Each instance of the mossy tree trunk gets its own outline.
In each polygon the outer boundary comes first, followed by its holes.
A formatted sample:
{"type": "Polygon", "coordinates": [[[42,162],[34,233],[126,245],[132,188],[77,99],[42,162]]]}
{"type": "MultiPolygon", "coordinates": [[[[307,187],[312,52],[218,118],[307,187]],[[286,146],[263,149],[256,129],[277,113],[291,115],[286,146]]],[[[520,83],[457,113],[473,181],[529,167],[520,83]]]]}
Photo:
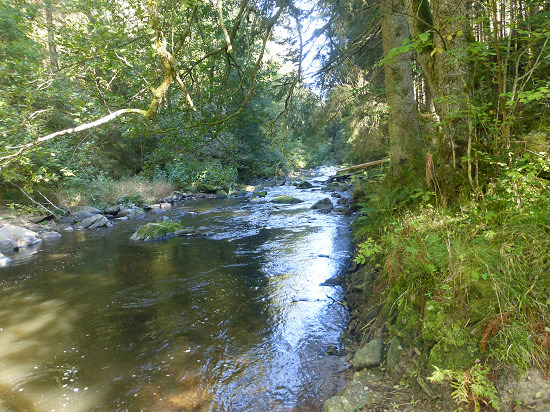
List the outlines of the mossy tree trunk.
{"type": "MultiPolygon", "coordinates": [[[[411,177],[412,163],[414,159],[421,152],[420,137],[421,133],[417,108],[415,101],[411,53],[402,53],[391,59],[385,60],[384,68],[389,120],[388,127],[390,146],[390,170],[388,176],[391,180],[398,181],[406,180],[411,177]]],[[[385,58],[391,50],[402,45],[404,40],[409,37],[409,29],[403,0],[395,0],[381,6],[381,21],[383,50],[385,58]]]]}
{"type": "Polygon", "coordinates": [[[456,168],[460,163],[460,158],[467,154],[468,134],[468,122],[467,113],[469,97],[468,86],[469,71],[467,63],[467,46],[466,35],[469,31],[469,27],[465,19],[467,2],[452,0],[404,0],[408,18],[410,30],[413,36],[430,32],[430,39],[418,53],[418,59],[433,95],[436,110],[441,122],[441,136],[439,149],[442,166],[449,169],[456,168]]]}

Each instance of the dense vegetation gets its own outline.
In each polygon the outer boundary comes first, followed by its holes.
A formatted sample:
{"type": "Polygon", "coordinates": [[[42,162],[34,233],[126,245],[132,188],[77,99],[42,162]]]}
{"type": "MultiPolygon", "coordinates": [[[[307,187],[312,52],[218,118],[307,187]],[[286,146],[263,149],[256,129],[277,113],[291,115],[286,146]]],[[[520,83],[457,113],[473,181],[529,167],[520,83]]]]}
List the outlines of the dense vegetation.
{"type": "MultiPolygon", "coordinates": [[[[431,376],[434,381],[453,380],[454,397],[460,405],[477,410],[484,405],[498,408],[499,397],[489,379],[536,367],[548,375],[550,360],[549,262],[550,250],[550,168],[548,128],[548,42],[550,38],[550,7],[537,1],[496,1],[470,2],[407,0],[380,5],[359,1],[352,4],[330,3],[334,10],[334,44],[348,54],[347,65],[329,66],[343,54],[336,50],[326,63],[333,79],[353,73],[332,89],[332,99],[348,98],[338,111],[350,136],[363,134],[373,144],[378,159],[380,147],[391,157],[390,169],[357,180],[355,197],[363,209],[355,230],[360,242],[356,262],[370,263],[377,275],[374,287],[388,339],[395,337],[405,345],[421,349],[418,367],[409,372],[413,378],[431,376]],[[372,65],[367,59],[380,52],[380,40],[383,46],[381,65],[372,65]],[[379,67],[384,69],[384,94],[381,89],[379,67]]],[[[369,317],[357,329],[367,338],[379,326],[369,317]]]]}
{"type": "Polygon", "coordinates": [[[162,181],[184,189],[211,190],[257,176],[276,176],[305,165],[326,160],[322,155],[323,139],[316,136],[315,124],[304,121],[314,117],[320,101],[318,96],[298,82],[301,76],[301,37],[289,34],[301,24],[298,9],[273,2],[156,2],[111,2],[78,0],[67,2],[2,2],[0,7],[0,79],[3,94],[0,103],[1,167],[4,202],[29,203],[29,198],[50,208],[49,202],[69,206],[80,196],[80,202],[98,202],[113,181],[130,179],[135,182],[162,181]],[[274,37],[276,27],[281,33],[274,37]]]}
{"type": "Polygon", "coordinates": [[[110,2],[85,0],[10,3],[3,0],[0,4],[0,117],[2,202],[37,207],[70,206],[76,202],[100,203],[152,187],[213,191],[256,177],[277,176],[296,168],[329,162],[356,163],[390,157],[389,169],[357,176],[355,197],[362,209],[357,225],[360,262],[370,262],[378,274],[376,288],[390,334],[423,348],[424,370],[431,366],[455,371],[440,376],[457,376],[479,361],[491,368],[502,362],[522,370],[535,365],[548,373],[550,344],[549,215],[549,143],[550,5],[537,0],[485,0],[473,3],[450,0],[369,0],[301,2],[247,1],[147,1],[110,2]],[[315,40],[324,44],[318,51],[319,68],[316,89],[303,85],[305,51],[315,40]],[[315,17],[323,23],[313,32],[305,29],[315,17]]]}

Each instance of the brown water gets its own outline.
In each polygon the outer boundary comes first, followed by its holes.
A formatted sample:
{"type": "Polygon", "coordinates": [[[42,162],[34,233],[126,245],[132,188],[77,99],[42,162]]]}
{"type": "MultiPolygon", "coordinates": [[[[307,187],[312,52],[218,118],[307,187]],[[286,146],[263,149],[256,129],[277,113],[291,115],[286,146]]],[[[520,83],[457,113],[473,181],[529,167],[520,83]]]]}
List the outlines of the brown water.
{"type": "MultiPolygon", "coordinates": [[[[280,194],[291,194],[306,200],[300,205],[283,205],[239,199],[194,201],[162,214],[150,215],[147,222],[168,217],[182,222],[185,227],[208,227],[203,237],[175,238],[149,243],[134,243],[128,238],[144,221],[117,222],[114,228],[64,233],[62,238],[10,256],[16,262],[0,271],[0,410],[12,411],[319,411],[324,401],[335,394],[345,383],[341,372],[347,367],[342,357],[325,355],[328,345],[339,346],[348,313],[337,301],[342,299],[342,289],[322,283],[342,273],[349,262],[349,218],[334,213],[324,214],[308,209],[315,201],[327,196],[318,185],[312,190],[298,190],[290,186],[270,188],[268,199],[280,194]]],[[[312,179],[325,180],[331,170],[323,169],[312,179]]]]}

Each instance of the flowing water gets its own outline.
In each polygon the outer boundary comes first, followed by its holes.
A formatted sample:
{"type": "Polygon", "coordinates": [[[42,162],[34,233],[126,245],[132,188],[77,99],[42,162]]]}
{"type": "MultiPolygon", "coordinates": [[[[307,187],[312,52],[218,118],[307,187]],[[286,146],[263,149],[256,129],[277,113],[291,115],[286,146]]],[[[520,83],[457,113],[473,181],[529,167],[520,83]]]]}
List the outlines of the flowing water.
{"type": "Polygon", "coordinates": [[[322,213],[308,209],[315,201],[328,196],[319,189],[332,171],[324,168],[308,178],[316,184],[313,189],[299,190],[289,185],[269,188],[267,200],[281,194],[293,195],[306,201],[293,206],[241,199],[191,201],[161,214],[151,214],[146,220],[117,222],[114,228],[64,233],[62,238],[12,255],[16,262],[0,270],[0,410],[63,411],[319,411],[325,399],[335,394],[345,383],[341,374],[346,367],[343,357],[325,355],[328,345],[339,346],[348,313],[341,304],[342,289],[323,282],[342,273],[349,262],[349,218],[335,213],[322,213]],[[156,242],[136,243],[128,239],[139,225],[165,218],[177,219],[187,228],[207,227],[202,237],[172,238],[156,242]]]}

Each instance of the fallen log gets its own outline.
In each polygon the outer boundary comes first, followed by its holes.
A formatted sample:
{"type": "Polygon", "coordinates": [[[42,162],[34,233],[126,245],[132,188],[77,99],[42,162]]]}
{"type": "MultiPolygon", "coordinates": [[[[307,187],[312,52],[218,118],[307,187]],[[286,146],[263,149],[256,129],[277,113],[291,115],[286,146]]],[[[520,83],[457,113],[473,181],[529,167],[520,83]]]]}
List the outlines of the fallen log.
{"type": "Polygon", "coordinates": [[[336,174],[338,175],[340,174],[354,172],[362,170],[372,166],[380,165],[391,160],[388,158],[387,158],[375,161],[361,164],[348,167],[337,170],[336,174]]]}

